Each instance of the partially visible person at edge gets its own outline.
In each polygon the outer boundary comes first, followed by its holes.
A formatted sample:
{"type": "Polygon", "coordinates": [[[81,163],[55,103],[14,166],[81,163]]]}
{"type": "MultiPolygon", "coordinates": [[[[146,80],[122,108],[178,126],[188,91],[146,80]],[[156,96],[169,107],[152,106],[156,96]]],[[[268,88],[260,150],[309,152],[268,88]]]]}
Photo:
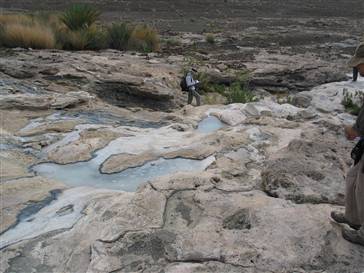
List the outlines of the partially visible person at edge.
{"type": "MultiPolygon", "coordinates": [[[[352,141],[358,138],[360,138],[359,142],[352,151],[352,157],[354,160],[354,165],[347,174],[346,181],[345,214],[334,211],[331,213],[331,217],[337,222],[347,224],[352,228],[344,227],[342,231],[342,235],[347,241],[364,246],[364,154],[364,105],[363,105],[355,124],[351,126],[346,126],[345,131],[347,139],[352,141]]],[[[364,76],[364,43],[361,43],[356,50],[355,54],[350,61],[349,64],[356,72],[362,76],[364,76]]],[[[355,74],[353,80],[356,80],[355,74]]]]}
{"type": "Polygon", "coordinates": [[[191,104],[194,96],[196,98],[196,102],[197,106],[200,106],[201,104],[201,97],[199,93],[197,92],[196,88],[199,82],[193,79],[193,75],[192,72],[193,71],[196,72],[196,70],[192,69],[193,70],[187,72],[185,79],[188,90],[188,104],[191,104]]]}

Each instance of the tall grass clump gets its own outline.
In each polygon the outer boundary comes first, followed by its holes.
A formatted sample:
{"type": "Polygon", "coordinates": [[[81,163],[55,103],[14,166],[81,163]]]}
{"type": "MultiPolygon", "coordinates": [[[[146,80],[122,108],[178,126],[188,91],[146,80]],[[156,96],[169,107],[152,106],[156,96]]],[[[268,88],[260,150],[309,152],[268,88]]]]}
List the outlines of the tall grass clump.
{"type": "Polygon", "coordinates": [[[28,25],[32,25],[34,22],[34,18],[31,17],[31,16],[24,14],[1,14],[0,17],[0,25],[7,26],[5,25],[17,24],[28,25]]]}
{"type": "Polygon", "coordinates": [[[59,47],[65,50],[98,50],[108,48],[107,39],[108,41],[107,34],[101,27],[93,26],[86,29],[81,29],[76,31],[72,31],[64,28],[59,30],[57,33],[57,40],[59,47]]]}
{"type": "Polygon", "coordinates": [[[125,23],[115,23],[110,26],[106,26],[102,25],[97,22],[101,13],[95,8],[86,4],[74,4],[62,13],[56,13],[40,12],[29,14],[6,14],[0,15],[0,46],[9,47],[19,47],[39,49],[57,48],[67,50],[97,50],[111,48],[121,50],[128,50],[128,49],[145,52],[159,51],[160,43],[158,32],[154,29],[146,25],[139,25],[132,27],[125,23]]]}
{"type": "Polygon", "coordinates": [[[40,49],[47,49],[54,48],[56,44],[55,36],[53,30],[48,26],[42,23],[35,18],[28,15],[10,14],[5,15],[0,15],[0,33],[1,45],[7,47],[18,47],[40,49]]]}
{"type": "Polygon", "coordinates": [[[73,31],[77,31],[82,29],[86,29],[90,27],[98,20],[101,14],[102,13],[95,8],[89,5],[85,4],[74,4],[69,8],[61,15],[60,19],[69,30],[73,31]]]}
{"type": "Polygon", "coordinates": [[[3,38],[3,42],[4,46],[11,47],[18,47],[38,49],[51,49],[55,47],[56,43],[55,37],[52,30],[48,27],[37,24],[30,26],[19,24],[12,24],[4,27],[3,38]]]}
{"type": "Polygon", "coordinates": [[[160,47],[160,38],[158,33],[155,29],[150,27],[146,25],[139,25],[135,26],[131,34],[131,36],[128,44],[128,48],[131,49],[144,52],[148,52],[159,51],[160,47]]]}
{"type": "Polygon", "coordinates": [[[62,13],[59,20],[65,25],[57,30],[57,40],[60,48],[67,50],[96,50],[108,48],[108,36],[106,31],[101,27],[95,24],[101,13],[93,7],[86,4],[75,4],[62,13]]]}
{"type": "Polygon", "coordinates": [[[132,30],[132,28],[125,23],[114,23],[106,30],[108,31],[109,47],[113,49],[121,50],[125,50],[128,48],[128,44],[131,36],[132,30]]]}

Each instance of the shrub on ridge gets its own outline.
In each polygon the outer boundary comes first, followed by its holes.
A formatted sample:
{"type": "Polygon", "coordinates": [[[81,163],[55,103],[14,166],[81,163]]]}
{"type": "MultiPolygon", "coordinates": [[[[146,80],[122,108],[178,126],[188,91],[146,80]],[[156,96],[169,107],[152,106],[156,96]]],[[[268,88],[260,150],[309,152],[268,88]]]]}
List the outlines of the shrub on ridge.
{"type": "Polygon", "coordinates": [[[125,23],[114,23],[108,28],[108,32],[109,46],[110,48],[120,50],[126,50],[128,46],[129,38],[130,40],[132,30],[130,26],[129,26],[125,23]]]}
{"type": "Polygon", "coordinates": [[[135,50],[145,52],[149,52],[158,51],[160,48],[160,39],[157,31],[154,29],[146,25],[138,25],[133,29],[129,42],[129,48],[135,50]]]}
{"type": "Polygon", "coordinates": [[[60,19],[67,27],[69,30],[74,31],[78,31],[82,29],[86,29],[92,26],[98,19],[101,14],[98,10],[89,5],[85,4],[74,4],[68,9],[63,13],[60,19]]]}
{"type": "Polygon", "coordinates": [[[48,49],[55,48],[56,43],[55,36],[51,28],[35,23],[32,25],[25,25],[17,23],[13,23],[11,24],[3,26],[1,31],[2,45],[8,47],[18,47],[40,49],[48,49]]]}

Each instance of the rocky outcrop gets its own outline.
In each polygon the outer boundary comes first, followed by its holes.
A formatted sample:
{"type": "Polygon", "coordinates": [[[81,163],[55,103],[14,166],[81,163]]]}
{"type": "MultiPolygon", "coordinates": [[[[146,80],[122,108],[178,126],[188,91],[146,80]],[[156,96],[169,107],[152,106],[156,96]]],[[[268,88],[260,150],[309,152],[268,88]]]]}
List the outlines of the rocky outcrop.
{"type": "MultiPolygon", "coordinates": [[[[32,75],[28,81],[42,87],[42,89],[34,88],[27,90],[33,93],[38,93],[43,89],[52,92],[41,96],[33,96],[16,93],[0,97],[0,109],[14,108],[35,110],[40,109],[62,109],[80,103],[89,101],[92,97],[85,92],[72,92],[80,89],[95,94],[103,100],[113,105],[132,107],[144,107],[156,110],[169,110],[179,106],[180,99],[185,96],[180,90],[178,82],[180,72],[178,65],[157,59],[152,60],[143,54],[137,55],[131,55],[111,50],[98,54],[92,52],[75,54],[54,51],[30,52],[20,50],[5,60],[0,60],[0,72],[18,80],[22,70],[16,69],[31,63],[37,63],[26,70],[32,75]]],[[[19,89],[17,83],[15,89],[19,89]]]]}
{"type": "Polygon", "coordinates": [[[73,107],[79,104],[89,102],[93,97],[86,92],[82,91],[75,92],[70,92],[65,95],[57,94],[32,95],[26,94],[13,94],[15,95],[8,94],[4,95],[0,95],[0,109],[9,109],[32,110],[38,110],[59,109],[63,109],[69,107],[73,107]]]}
{"type": "Polygon", "coordinates": [[[111,79],[104,79],[97,81],[95,90],[98,96],[109,103],[119,106],[140,106],[155,109],[166,109],[174,107],[174,97],[178,94],[176,90],[156,82],[156,80],[151,78],[144,79],[140,77],[119,74],[117,78],[111,79]]]}
{"type": "MultiPolygon", "coordinates": [[[[91,103],[76,104],[74,109],[40,111],[39,105],[32,110],[17,107],[0,111],[8,116],[1,125],[4,141],[0,153],[1,164],[7,168],[2,174],[3,200],[1,215],[5,223],[0,240],[0,269],[5,272],[86,272],[90,273],[123,272],[283,272],[315,273],[320,272],[346,273],[360,272],[364,266],[364,252],[363,247],[351,244],[341,237],[340,225],[329,220],[330,210],[343,210],[344,177],[350,163],[349,154],[351,144],[345,140],[341,130],[343,123],[354,121],[352,116],[344,112],[340,105],[341,94],[332,92],[336,85],[331,84],[315,88],[292,100],[296,106],[286,103],[280,104],[269,97],[253,103],[195,107],[187,106],[173,113],[151,112],[140,108],[120,109],[96,97],[91,103]],[[101,177],[97,187],[115,186],[118,182],[115,172],[129,171],[133,167],[152,168],[158,158],[165,162],[177,158],[204,160],[203,167],[182,172],[178,167],[157,177],[141,171],[145,182],[134,192],[84,187],[65,189],[64,185],[35,175],[29,167],[40,162],[51,161],[66,165],[64,177],[77,175],[95,168],[95,172],[82,181],[85,185],[92,176],[101,177]],[[199,128],[200,121],[212,116],[219,126],[205,132],[199,128]],[[317,100],[316,94],[329,95],[325,104],[333,111],[328,114],[317,100]],[[73,175],[72,168],[83,165],[80,171],[73,175]],[[70,164],[89,159],[86,163],[70,164]]],[[[96,82],[127,86],[135,88],[127,97],[152,96],[153,103],[158,100],[166,105],[176,98],[166,96],[176,83],[178,69],[173,65],[167,65],[160,59],[141,55],[133,56],[110,51],[99,53],[62,53],[56,51],[44,53],[33,77],[20,82],[5,77],[1,96],[14,95],[44,98],[50,94],[60,106],[73,90],[88,90],[89,94],[96,82]],[[43,87],[34,89],[28,81],[43,83],[43,87]]],[[[38,58],[40,52],[20,52],[24,62],[38,58]]],[[[360,83],[340,83],[336,86],[355,90],[360,83]]],[[[131,175],[124,178],[125,183],[137,183],[131,175]]],[[[289,66],[289,61],[285,60],[281,72],[289,66]]],[[[61,167],[55,164],[41,164],[45,168],[50,165],[61,167]]]]}
{"type": "Polygon", "coordinates": [[[264,190],[271,196],[292,200],[298,203],[330,203],[344,205],[345,184],[343,183],[348,166],[346,165],[347,157],[343,157],[344,153],[336,150],[347,145],[339,144],[327,135],[325,135],[325,141],[316,142],[319,138],[314,142],[305,140],[295,140],[291,142],[287,148],[278,155],[274,156],[268,163],[262,174],[263,184],[264,190]]]}

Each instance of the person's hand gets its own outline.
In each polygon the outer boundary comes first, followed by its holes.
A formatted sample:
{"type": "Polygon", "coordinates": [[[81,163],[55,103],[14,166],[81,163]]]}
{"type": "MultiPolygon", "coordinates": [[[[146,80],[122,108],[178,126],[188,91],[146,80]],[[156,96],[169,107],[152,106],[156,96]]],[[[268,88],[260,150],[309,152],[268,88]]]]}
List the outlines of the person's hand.
{"type": "Polygon", "coordinates": [[[358,137],[359,137],[359,135],[357,131],[351,126],[345,126],[345,132],[347,139],[351,141],[358,137]]]}

